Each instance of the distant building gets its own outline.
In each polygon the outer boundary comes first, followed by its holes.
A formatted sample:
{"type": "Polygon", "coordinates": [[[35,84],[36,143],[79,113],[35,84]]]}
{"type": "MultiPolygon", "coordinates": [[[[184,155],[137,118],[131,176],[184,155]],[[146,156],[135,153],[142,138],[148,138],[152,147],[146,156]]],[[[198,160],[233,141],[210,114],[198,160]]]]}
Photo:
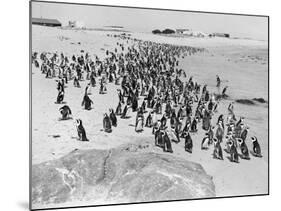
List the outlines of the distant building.
{"type": "Polygon", "coordinates": [[[226,33],[213,33],[212,36],[217,37],[221,37],[230,38],[230,34],[226,33]]]}
{"type": "Polygon", "coordinates": [[[37,25],[47,26],[54,27],[59,27],[63,25],[57,20],[55,19],[36,18],[32,18],[32,24],[37,25]]]}
{"type": "Polygon", "coordinates": [[[190,31],[190,29],[176,29],[176,33],[178,34],[182,34],[186,32],[190,31]]]}
{"type": "Polygon", "coordinates": [[[68,24],[69,27],[72,28],[85,28],[85,26],[84,22],[80,21],[69,21],[68,24]]]}

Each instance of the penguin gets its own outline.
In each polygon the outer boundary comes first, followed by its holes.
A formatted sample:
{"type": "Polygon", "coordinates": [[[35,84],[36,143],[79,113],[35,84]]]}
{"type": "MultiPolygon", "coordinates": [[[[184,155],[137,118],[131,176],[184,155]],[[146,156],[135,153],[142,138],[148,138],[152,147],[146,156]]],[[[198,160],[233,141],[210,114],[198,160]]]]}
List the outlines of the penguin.
{"type": "Polygon", "coordinates": [[[221,144],[222,140],[223,142],[224,130],[221,123],[220,124],[219,122],[218,127],[216,131],[216,134],[215,135],[217,139],[221,144]]]}
{"type": "Polygon", "coordinates": [[[251,138],[253,145],[253,151],[250,153],[254,156],[257,157],[262,157],[261,153],[261,149],[257,139],[254,135],[254,137],[251,137],[251,138]]]}
{"type": "Polygon", "coordinates": [[[213,132],[214,127],[210,125],[210,127],[207,133],[208,135],[208,137],[211,143],[212,143],[214,136],[214,130],[213,132]]]}
{"type": "Polygon", "coordinates": [[[234,109],[233,102],[231,102],[228,107],[228,110],[229,114],[234,114],[234,109]]]}
{"type": "Polygon", "coordinates": [[[171,142],[166,132],[167,131],[161,131],[163,135],[162,134],[163,140],[163,151],[166,152],[173,153],[172,146],[171,142]]]}
{"type": "Polygon", "coordinates": [[[59,104],[63,102],[64,96],[64,92],[63,91],[59,91],[57,98],[56,104],[57,103],[59,104]]]}
{"type": "Polygon", "coordinates": [[[121,102],[119,102],[115,112],[116,115],[118,116],[122,114],[121,102]]]}
{"type": "Polygon", "coordinates": [[[132,99],[132,110],[133,112],[137,111],[138,107],[138,101],[136,96],[133,96],[132,99]]]}
{"type": "Polygon", "coordinates": [[[169,131],[169,136],[170,140],[176,143],[179,143],[180,142],[179,133],[175,130],[177,129],[171,128],[171,131],[169,131]]]}
{"type": "Polygon", "coordinates": [[[221,80],[218,75],[216,75],[217,85],[215,86],[220,87],[221,81],[221,80]]]}
{"type": "Polygon", "coordinates": [[[111,109],[109,110],[110,114],[109,116],[112,124],[112,126],[117,127],[117,118],[113,110],[114,109],[111,109]]]}
{"type": "Polygon", "coordinates": [[[228,143],[230,151],[230,160],[231,162],[235,162],[238,163],[239,161],[239,159],[237,149],[235,146],[233,141],[229,141],[228,143]]]}
{"type": "Polygon", "coordinates": [[[85,88],[85,94],[90,95],[91,95],[91,86],[89,82],[85,88]]]}
{"type": "Polygon", "coordinates": [[[213,111],[215,114],[217,111],[217,110],[219,102],[218,102],[214,104],[213,111]]]}
{"type": "Polygon", "coordinates": [[[243,159],[250,160],[248,147],[247,146],[244,140],[240,138],[238,138],[237,141],[239,147],[241,152],[241,158],[243,159]]]}
{"type": "Polygon", "coordinates": [[[229,96],[226,94],[226,93],[228,86],[226,86],[225,88],[224,86],[222,93],[222,97],[225,98],[229,96]]]}
{"type": "Polygon", "coordinates": [[[174,109],[173,108],[170,120],[170,125],[173,129],[175,127],[176,121],[176,114],[174,109]]]}
{"type": "Polygon", "coordinates": [[[193,142],[189,132],[187,132],[187,134],[186,132],[184,136],[185,138],[185,151],[190,152],[188,153],[192,153],[193,146],[193,142]]]}
{"type": "Polygon", "coordinates": [[[147,117],[145,125],[145,127],[147,127],[151,128],[152,126],[152,120],[151,111],[147,117]]]}
{"type": "Polygon", "coordinates": [[[85,94],[82,101],[81,106],[84,106],[84,109],[87,110],[91,110],[92,109],[91,106],[93,103],[93,102],[86,93],[85,94]]]}
{"type": "Polygon", "coordinates": [[[213,140],[214,145],[213,158],[221,160],[223,160],[223,155],[221,146],[219,141],[215,138],[213,140]]]}
{"type": "Polygon", "coordinates": [[[135,131],[138,132],[142,132],[143,130],[144,121],[144,117],[141,111],[138,111],[136,118],[135,127],[135,131]]]}
{"type": "Polygon", "coordinates": [[[154,128],[155,132],[154,130],[155,144],[155,146],[161,147],[162,149],[163,145],[163,132],[164,131],[160,130],[160,123],[159,125],[155,125],[154,128]]]}
{"type": "Polygon", "coordinates": [[[81,87],[79,81],[77,77],[75,77],[74,80],[73,85],[74,83],[74,87],[80,88],[81,87]]]}
{"type": "Polygon", "coordinates": [[[146,113],[146,103],[147,102],[143,101],[141,107],[144,113],[145,111],[146,113]]]}
{"type": "Polygon", "coordinates": [[[243,129],[240,135],[241,138],[244,142],[246,140],[249,129],[249,127],[247,127],[243,129]]]}
{"type": "Polygon", "coordinates": [[[211,141],[209,137],[209,133],[206,133],[204,138],[202,139],[201,146],[201,150],[207,150],[211,144],[211,141]]]}
{"type": "Polygon", "coordinates": [[[69,106],[65,105],[63,106],[59,109],[59,113],[60,112],[62,116],[61,120],[66,120],[70,118],[70,115],[72,115],[71,108],[70,110],[69,106]]]}
{"type": "Polygon", "coordinates": [[[190,132],[197,132],[198,128],[197,130],[197,125],[198,119],[196,118],[194,118],[191,124],[191,128],[190,132]]]}
{"type": "Polygon", "coordinates": [[[82,121],[81,119],[76,119],[76,124],[78,136],[78,139],[81,141],[90,141],[87,139],[86,132],[83,126],[82,121]]]}
{"type": "Polygon", "coordinates": [[[128,107],[126,104],[122,112],[121,117],[123,119],[128,118],[127,115],[128,107]]]}
{"type": "Polygon", "coordinates": [[[166,125],[167,121],[166,114],[163,114],[163,115],[160,121],[161,123],[161,128],[164,128],[166,125]]]}
{"type": "Polygon", "coordinates": [[[207,131],[208,130],[209,130],[211,123],[211,114],[206,110],[205,110],[203,118],[202,127],[202,129],[207,131]]]}
{"type": "Polygon", "coordinates": [[[104,114],[103,123],[103,128],[105,132],[110,133],[112,132],[111,123],[111,121],[108,115],[106,113],[104,114]]]}
{"type": "Polygon", "coordinates": [[[218,118],[217,122],[217,126],[220,122],[221,124],[221,125],[223,128],[224,130],[224,123],[223,114],[221,114],[218,118]]]}

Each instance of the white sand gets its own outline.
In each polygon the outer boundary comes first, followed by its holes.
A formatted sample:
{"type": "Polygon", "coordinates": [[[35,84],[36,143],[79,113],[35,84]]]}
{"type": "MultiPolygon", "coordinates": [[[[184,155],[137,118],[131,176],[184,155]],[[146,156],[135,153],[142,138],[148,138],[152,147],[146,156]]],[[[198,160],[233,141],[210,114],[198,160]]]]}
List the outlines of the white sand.
{"type": "MultiPolygon", "coordinates": [[[[134,131],[135,113],[131,113],[133,118],[124,120],[118,119],[118,127],[113,129],[112,133],[108,134],[101,131],[103,114],[110,108],[116,108],[118,101],[116,86],[112,84],[108,85],[108,95],[98,95],[98,87],[92,89],[90,97],[94,103],[94,110],[86,111],[81,108],[81,103],[86,83],[81,81],[81,89],[74,88],[72,80],[66,87],[65,100],[72,110],[74,118],[81,118],[90,142],[86,143],[76,141],[77,133],[73,120],[63,121],[57,121],[60,116],[58,110],[61,105],[54,104],[57,94],[55,79],[46,79],[36,67],[32,66],[32,162],[35,164],[61,157],[76,148],[83,149],[105,149],[118,146],[125,143],[133,142],[139,139],[151,140],[153,144],[154,138],[151,133],[151,129],[145,128],[143,133],[139,134],[134,131]],[[60,138],[53,138],[53,135],[60,135],[60,138]]],[[[139,39],[203,47],[207,48],[208,52],[197,54],[186,58],[180,64],[187,74],[194,76],[194,80],[208,85],[209,89],[215,91],[215,75],[218,74],[224,80],[229,80],[224,84],[229,86],[228,93],[232,99],[261,97],[268,100],[267,61],[253,60],[247,55],[265,57],[267,50],[266,42],[249,40],[238,40],[219,38],[210,39],[196,38],[170,38],[148,34],[135,33],[131,35],[139,39]]],[[[184,142],[173,144],[174,155],[182,157],[201,164],[209,175],[213,176],[217,196],[247,195],[267,193],[268,169],[267,161],[268,139],[268,131],[267,124],[268,120],[267,105],[246,106],[235,103],[235,112],[238,117],[243,115],[250,128],[249,137],[253,135],[257,136],[262,148],[263,158],[253,158],[249,161],[241,160],[239,164],[232,163],[226,158],[222,161],[212,159],[212,148],[207,151],[201,151],[200,144],[203,137],[203,133],[201,127],[198,134],[192,136],[194,143],[194,150],[191,155],[184,151],[184,142]]],[[[116,38],[106,36],[109,32],[90,31],[90,32],[65,30],[36,26],[32,26],[32,50],[40,53],[44,51],[63,53],[67,55],[78,54],[81,50],[103,57],[106,52],[100,48],[109,49],[115,48],[115,43],[121,41],[116,38]],[[61,41],[60,35],[71,39],[61,41]],[[81,41],[81,45],[76,44],[81,41]]],[[[228,100],[222,102],[219,107],[219,113],[227,114],[228,100]]],[[[250,140],[247,140],[248,146],[251,147],[250,140]]],[[[212,120],[217,120],[217,114],[212,120]]]]}

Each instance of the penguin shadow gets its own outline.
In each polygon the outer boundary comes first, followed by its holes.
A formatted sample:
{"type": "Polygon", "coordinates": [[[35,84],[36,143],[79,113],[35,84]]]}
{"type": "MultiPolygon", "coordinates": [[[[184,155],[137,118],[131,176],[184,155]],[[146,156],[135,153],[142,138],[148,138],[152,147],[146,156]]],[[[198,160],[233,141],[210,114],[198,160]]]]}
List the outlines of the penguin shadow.
{"type": "Polygon", "coordinates": [[[239,153],[238,154],[239,158],[245,160],[250,160],[250,157],[246,157],[239,153]]]}
{"type": "Polygon", "coordinates": [[[227,149],[224,149],[225,152],[229,154],[231,152],[227,149]]]}
{"type": "Polygon", "coordinates": [[[138,133],[141,133],[145,130],[142,129],[134,132],[138,133]]]}
{"type": "Polygon", "coordinates": [[[83,142],[89,142],[91,140],[83,141],[81,140],[77,137],[71,136],[71,139],[78,140],[76,141],[83,142]]]}
{"type": "Polygon", "coordinates": [[[87,108],[83,108],[83,110],[89,111],[94,109],[92,107],[90,108],[85,109],[87,108]]]}
{"type": "Polygon", "coordinates": [[[61,136],[57,134],[55,135],[48,135],[49,137],[56,138],[60,138],[61,136]]]}
{"type": "Polygon", "coordinates": [[[56,104],[66,104],[66,102],[64,101],[60,102],[53,102],[56,104]]]}
{"type": "Polygon", "coordinates": [[[70,117],[66,117],[68,118],[59,118],[58,121],[63,121],[72,120],[74,118],[70,117]]]}
{"type": "Polygon", "coordinates": [[[134,124],[130,124],[127,126],[134,127],[136,126],[134,124]]]}
{"type": "Polygon", "coordinates": [[[233,161],[231,158],[231,156],[226,156],[226,157],[229,161],[233,163],[237,163],[238,165],[239,161],[233,161]]]}
{"type": "Polygon", "coordinates": [[[224,160],[223,156],[222,158],[220,158],[214,155],[216,154],[212,153],[213,160],[214,159],[223,161],[224,160]]]}
{"type": "Polygon", "coordinates": [[[127,116],[123,117],[119,117],[122,119],[130,119],[132,117],[130,116],[127,116]]]}
{"type": "Polygon", "coordinates": [[[262,158],[263,156],[255,153],[252,151],[250,151],[251,155],[255,157],[262,158]]]}

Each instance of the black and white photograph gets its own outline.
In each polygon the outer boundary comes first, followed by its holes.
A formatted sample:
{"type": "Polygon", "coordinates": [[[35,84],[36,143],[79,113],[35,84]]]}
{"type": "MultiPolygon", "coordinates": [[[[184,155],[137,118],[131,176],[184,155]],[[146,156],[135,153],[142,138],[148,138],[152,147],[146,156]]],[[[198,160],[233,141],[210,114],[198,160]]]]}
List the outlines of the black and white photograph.
{"type": "Polygon", "coordinates": [[[263,195],[269,195],[269,17],[264,15],[238,14],[175,10],[156,8],[143,8],[119,6],[35,1],[30,1],[30,132],[30,206],[32,210],[43,209],[143,203],[263,195]]]}

